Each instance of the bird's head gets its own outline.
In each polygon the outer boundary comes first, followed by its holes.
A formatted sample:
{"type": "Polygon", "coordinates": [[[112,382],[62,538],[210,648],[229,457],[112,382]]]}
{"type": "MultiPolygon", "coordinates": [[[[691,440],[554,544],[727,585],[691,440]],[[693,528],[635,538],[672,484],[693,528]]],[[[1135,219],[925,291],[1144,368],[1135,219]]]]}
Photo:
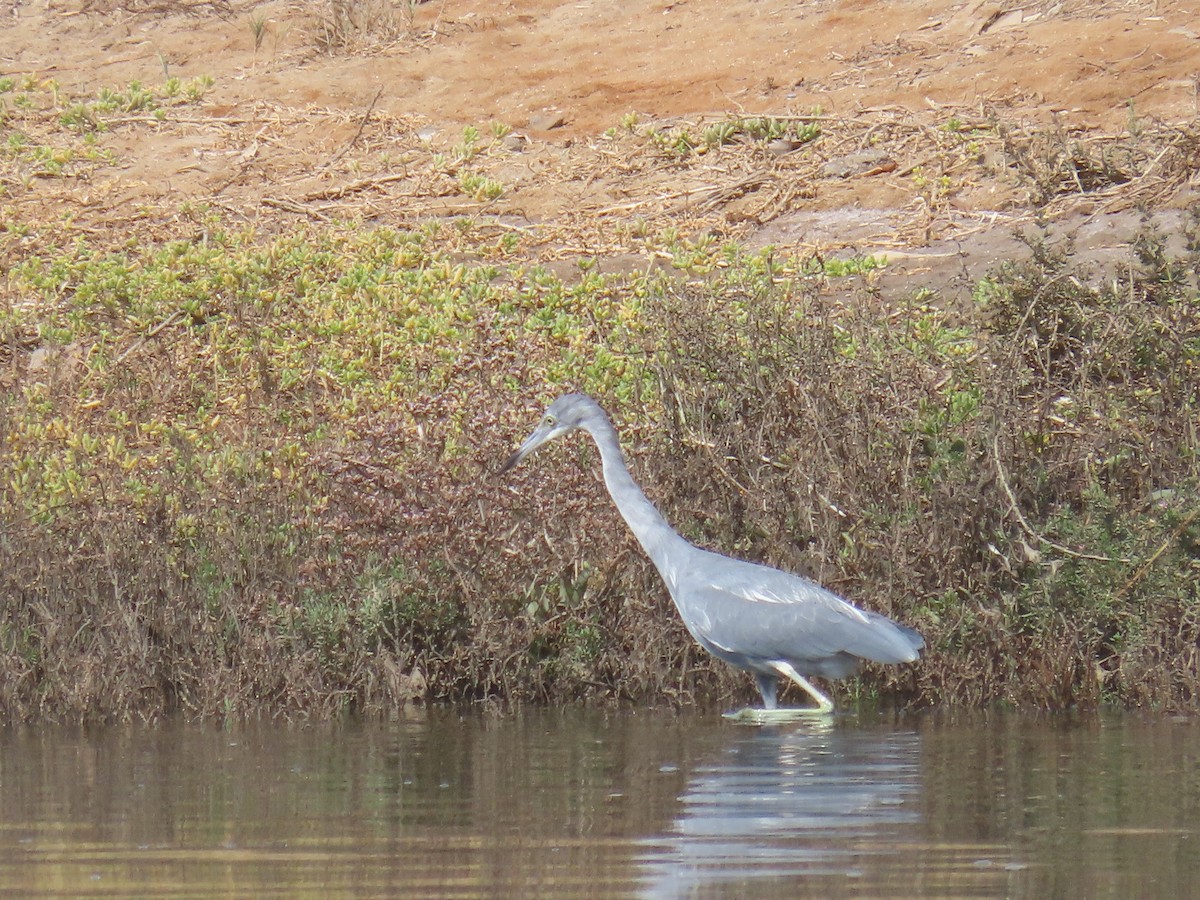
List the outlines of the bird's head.
{"type": "Polygon", "coordinates": [[[583,426],[588,418],[597,414],[604,415],[595,401],[583,394],[567,394],[558,398],[549,406],[538,425],[515,452],[510,456],[501,471],[506,472],[513,468],[540,446],[552,440],[583,426]]]}

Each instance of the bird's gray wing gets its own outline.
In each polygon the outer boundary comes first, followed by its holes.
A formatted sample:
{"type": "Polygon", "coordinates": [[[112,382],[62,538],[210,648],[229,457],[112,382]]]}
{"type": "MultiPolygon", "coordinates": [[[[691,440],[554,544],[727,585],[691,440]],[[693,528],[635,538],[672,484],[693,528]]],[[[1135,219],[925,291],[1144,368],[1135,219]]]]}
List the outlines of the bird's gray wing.
{"type": "Polygon", "coordinates": [[[690,567],[679,587],[688,595],[693,630],[697,636],[733,654],[761,660],[788,660],[797,662],[830,660],[842,654],[885,663],[909,662],[917,657],[912,641],[890,619],[861,610],[812,581],[776,569],[707,552],[690,567]]]}

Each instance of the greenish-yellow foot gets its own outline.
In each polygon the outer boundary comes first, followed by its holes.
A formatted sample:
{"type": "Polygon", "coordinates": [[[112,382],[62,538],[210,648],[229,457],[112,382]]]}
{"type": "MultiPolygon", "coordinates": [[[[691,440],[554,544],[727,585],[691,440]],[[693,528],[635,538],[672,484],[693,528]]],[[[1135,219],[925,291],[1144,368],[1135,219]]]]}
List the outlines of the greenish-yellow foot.
{"type": "Polygon", "coordinates": [[[827,721],[833,716],[832,708],[816,707],[795,707],[771,709],[747,707],[736,711],[724,713],[723,718],[746,724],[780,724],[801,721],[827,721]]]}

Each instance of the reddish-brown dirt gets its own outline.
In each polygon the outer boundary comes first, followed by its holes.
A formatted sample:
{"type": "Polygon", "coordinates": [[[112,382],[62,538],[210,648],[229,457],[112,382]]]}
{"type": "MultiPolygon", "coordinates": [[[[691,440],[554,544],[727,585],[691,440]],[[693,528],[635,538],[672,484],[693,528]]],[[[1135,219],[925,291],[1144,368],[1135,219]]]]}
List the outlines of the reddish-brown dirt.
{"type": "MultiPolygon", "coordinates": [[[[981,130],[980,160],[967,166],[944,160],[936,129],[951,121],[1021,122],[1023,128],[1085,136],[1122,134],[1134,123],[1195,121],[1200,70],[1200,2],[913,0],[897,4],[859,0],[640,0],[579,2],[458,0],[392,4],[391,30],[358,34],[337,53],[321,52],[322,3],[167,0],[12,0],[5,5],[0,70],[55,79],[66,91],[91,96],[101,86],[210,75],[217,81],[202,106],[161,126],[114,128],[101,139],[119,163],[73,182],[40,180],[15,198],[28,216],[67,210],[81,229],[147,229],[168,237],[184,200],[214,201],[270,232],[304,220],[352,217],[404,226],[428,217],[488,213],[502,227],[526,229],[544,262],[581,253],[638,264],[612,237],[617,221],[635,221],[748,243],[892,253],[894,259],[991,258],[1009,245],[970,242],[1002,231],[1030,207],[981,130]],[[816,111],[826,124],[814,149],[775,159],[759,145],[700,165],[650,157],[621,124],[634,111],[643,123],[705,122],[733,115],[802,116],[816,111]],[[479,159],[475,166],[504,185],[504,197],[487,206],[455,189],[457,172],[429,171],[429,155],[452,148],[465,125],[486,126],[502,122],[529,139],[520,149],[479,159]],[[876,172],[845,179],[820,168],[866,146],[890,157],[876,172]]],[[[1100,214],[1129,212],[1109,194],[1081,208],[1064,203],[1052,212],[1078,229],[1100,214]]],[[[1153,196],[1157,205],[1179,207],[1194,202],[1195,173],[1185,173],[1153,196]]]]}
{"type": "Polygon", "coordinates": [[[548,110],[566,119],[556,139],[585,138],[612,126],[631,109],[656,118],[736,111],[752,114],[809,111],[815,106],[840,114],[884,106],[968,108],[983,102],[1047,115],[1055,110],[1068,120],[1110,130],[1124,125],[1132,102],[1140,114],[1172,119],[1196,115],[1200,49],[1200,4],[1183,0],[1145,2],[942,0],[879,3],[872,0],[708,0],[603,2],[436,0],[416,6],[409,35],[350,57],[317,54],[311,36],[313,3],[83,2],[17,2],[10,4],[3,66],[10,71],[35,71],[77,88],[158,78],[165,62],[178,75],[212,74],[221,80],[221,100],[229,105],[266,100],[294,106],[364,109],[377,88],[385,89],[379,107],[396,115],[419,114],[447,126],[498,119],[523,129],[548,110]],[[256,53],[252,17],[265,18],[266,34],[256,53]],[[194,15],[139,12],[155,6],[175,10],[195,7],[194,15]]]}

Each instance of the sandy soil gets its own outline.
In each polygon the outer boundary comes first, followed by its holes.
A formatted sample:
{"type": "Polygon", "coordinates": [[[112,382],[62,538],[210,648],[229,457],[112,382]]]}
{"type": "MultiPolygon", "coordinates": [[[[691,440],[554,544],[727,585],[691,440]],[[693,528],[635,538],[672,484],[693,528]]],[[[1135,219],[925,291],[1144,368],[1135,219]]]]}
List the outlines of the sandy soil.
{"type": "MultiPolygon", "coordinates": [[[[449,0],[395,5],[386,26],[360,32],[330,24],[329,3],[205,2],[186,0],[10,0],[1,7],[0,71],[55,79],[68,92],[93,96],[98,87],[211,74],[217,82],[202,104],[163,123],[126,121],[102,135],[116,162],[71,179],[34,178],[8,192],[23,217],[59,217],[68,209],[73,228],[178,237],[180,204],[203,200],[268,231],[342,217],[405,226],[433,217],[473,216],[487,227],[520,233],[530,254],[548,262],[590,253],[615,268],[644,264],[640,248],[613,235],[672,227],[683,233],[828,252],[891,252],[902,273],[940,269],[948,279],[1006,252],[1011,223],[1029,218],[1029,191],[995,122],[1020,130],[1028,144],[1120,139],[1132,122],[1177,125],[1197,120],[1200,77],[1200,3],[1172,0],[1154,2],[871,0],[628,0],[624,2],[449,0]],[[739,116],[811,116],[817,111],[822,138],[782,157],[752,140],[680,159],[651,146],[649,135],[739,116]],[[446,163],[467,124],[481,128],[488,146],[468,167],[504,185],[499,200],[466,196],[458,184],[467,165],[446,163]],[[947,131],[950,122],[980,130],[973,143],[947,131]],[[491,139],[491,121],[516,129],[505,140],[491,139]],[[854,153],[877,153],[876,164],[853,168],[854,153]],[[333,53],[321,50],[331,33],[348,41],[333,53]]],[[[1128,227],[1136,201],[1172,212],[1195,202],[1197,175],[1186,152],[1163,184],[1139,181],[1168,174],[1132,164],[1131,179],[1041,205],[1068,230],[1097,235],[1098,247],[1128,227]]]]}

